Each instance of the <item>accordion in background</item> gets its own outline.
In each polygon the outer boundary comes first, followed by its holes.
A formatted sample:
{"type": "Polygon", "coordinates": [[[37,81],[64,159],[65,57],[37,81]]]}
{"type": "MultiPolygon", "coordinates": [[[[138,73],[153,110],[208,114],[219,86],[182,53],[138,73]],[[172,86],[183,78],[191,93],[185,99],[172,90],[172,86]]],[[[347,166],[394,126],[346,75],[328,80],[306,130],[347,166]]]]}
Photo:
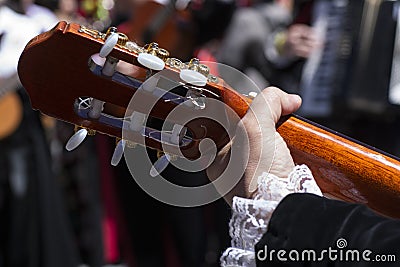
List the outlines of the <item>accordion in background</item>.
{"type": "Polygon", "coordinates": [[[305,64],[303,70],[303,75],[300,87],[302,91],[303,105],[300,113],[305,116],[325,117],[350,111],[382,115],[397,113],[400,114],[400,53],[399,1],[365,0],[334,0],[325,2],[325,7],[316,5],[322,15],[314,19],[313,24],[317,31],[324,34],[325,45],[321,50],[310,57],[305,64]]]}
{"type": "Polygon", "coordinates": [[[348,91],[348,102],[350,107],[356,110],[377,114],[400,113],[400,67],[400,62],[399,47],[400,43],[399,26],[399,1],[365,1],[363,15],[361,22],[357,46],[348,91]]]}

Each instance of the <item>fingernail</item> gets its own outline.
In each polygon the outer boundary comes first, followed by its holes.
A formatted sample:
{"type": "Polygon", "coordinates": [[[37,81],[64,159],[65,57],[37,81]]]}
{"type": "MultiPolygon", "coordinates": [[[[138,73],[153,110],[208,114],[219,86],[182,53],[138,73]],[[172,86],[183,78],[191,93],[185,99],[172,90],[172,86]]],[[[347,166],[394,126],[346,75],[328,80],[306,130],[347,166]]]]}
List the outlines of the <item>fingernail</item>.
{"type": "Polygon", "coordinates": [[[295,94],[290,94],[291,101],[297,104],[301,104],[302,99],[301,98],[299,95],[295,94]]]}

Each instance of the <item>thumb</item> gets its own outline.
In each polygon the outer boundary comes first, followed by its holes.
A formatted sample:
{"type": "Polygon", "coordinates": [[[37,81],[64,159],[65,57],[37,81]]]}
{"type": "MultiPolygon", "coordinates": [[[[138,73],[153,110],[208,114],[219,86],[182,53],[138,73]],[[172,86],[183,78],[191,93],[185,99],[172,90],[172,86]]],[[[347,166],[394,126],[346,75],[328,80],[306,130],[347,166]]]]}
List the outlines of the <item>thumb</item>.
{"type": "Polygon", "coordinates": [[[262,121],[260,122],[262,126],[274,127],[276,123],[277,123],[281,116],[289,114],[295,112],[300,107],[301,103],[301,98],[297,95],[293,94],[289,94],[275,87],[269,87],[264,89],[260,95],[255,98],[251,105],[251,110],[256,114],[258,119],[263,119],[263,117],[269,121],[267,125],[263,125],[262,121]],[[273,125],[269,124],[273,123],[273,125]]]}

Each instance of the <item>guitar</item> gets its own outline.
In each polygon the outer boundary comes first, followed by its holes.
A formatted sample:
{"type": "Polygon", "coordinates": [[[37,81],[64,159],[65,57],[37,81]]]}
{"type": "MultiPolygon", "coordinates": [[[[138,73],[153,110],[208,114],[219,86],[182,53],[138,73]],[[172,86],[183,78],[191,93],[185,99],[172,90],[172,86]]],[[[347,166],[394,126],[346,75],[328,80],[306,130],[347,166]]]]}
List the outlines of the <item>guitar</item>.
{"type": "Polygon", "coordinates": [[[20,83],[17,73],[9,78],[5,79],[0,79],[0,140],[5,138],[10,135],[16,130],[20,123],[22,119],[23,114],[22,109],[22,104],[20,100],[18,95],[14,92],[20,83]]]}
{"type": "MultiPolygon", "coordinates": [[[[193,160],[198,159],[201,155],[199,148],[201,141],[208,138],[213,140],[218,150],[229,142],[229,134],[220,124],[203,116],[208,109],[214,108],[211,103],[222,102],[235,113],[226,112],[223,118],[232,124],[236,123],[235,116],[239,119],[244,116],[251,102],[251,97],[242,95],[235,91],[221,78],[209,73],[208,67],[193,59],[187,64],[169,56],[168,52],[154,44],[150,44],[143,47],[128,40],[126,36],[111,28],[105,34],[79,25],[60,22],[50,31],[37,36],[28,43],[20,58],[18,70],[21,81],[30,96],[33,107],[48,115],[75,125],[79,128],[89,132],[97,131],[124,140],[128,143],[138,143],[164,152],[164,155],[178,155],[193,160]],[[164,71],[167,81],[178,83],[178,90],[161,93],[151,80],[164,71]],[[168,133],[143,125],[143,116],[148,116],[161,121],[169,120],[174,126],[168,133]],[[180,114],[192,114],[194,118],[182,125],[168,114],[177,107],[182,108],[180,114]],[[120,60],[131,64],[138,70],[127,75],[116,70],[116,63],[120,60]],[[130,106],[130,101],[133,97],[139,99],[134,106],[130,106]],[[149,112],[149,103],[155,103],[149,112]],[[128,116],[130,120],[123,120],[128,116]]],[[[308,165],[325,196],[350,202],[363,203],[380,213],[389,216],[400,218],[400,161],[392,156],[383,153],[295,115],[289,115],[278,124],[278,131],[287,143],[295,162],[308,165]]],[[[80,139],[81,132],[77,131],[77,138],[80,139]]],[[[213,111],[224,115],[222,110],[213,111]]]]}

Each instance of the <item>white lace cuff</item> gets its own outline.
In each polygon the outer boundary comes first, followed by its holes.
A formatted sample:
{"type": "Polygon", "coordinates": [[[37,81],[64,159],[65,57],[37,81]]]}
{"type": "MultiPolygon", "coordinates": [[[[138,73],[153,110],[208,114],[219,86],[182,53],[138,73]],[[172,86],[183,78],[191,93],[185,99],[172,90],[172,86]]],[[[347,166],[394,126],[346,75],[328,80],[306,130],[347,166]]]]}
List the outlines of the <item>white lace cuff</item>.
{"type": "Polygon", "coordinates": [[[232,217],[229,224],[229,233],[231,237],[231,247],[226,250],[220,258],[221,266],[225,267],[240,266],[255,266],[254,246],[262,237],[267,230],[267,226],[272,214],[279,203],[285,196],[291,193],[311,193],[322,196],[322,192],[315,181],[310,171],[306,165],[297,165],[289,175],[288,179],[283,179],[271,174],[264,172],[258,179],[258,189],[254,199],[249,199],[238,197],[233,197],[232,212],[232,217]]]}

